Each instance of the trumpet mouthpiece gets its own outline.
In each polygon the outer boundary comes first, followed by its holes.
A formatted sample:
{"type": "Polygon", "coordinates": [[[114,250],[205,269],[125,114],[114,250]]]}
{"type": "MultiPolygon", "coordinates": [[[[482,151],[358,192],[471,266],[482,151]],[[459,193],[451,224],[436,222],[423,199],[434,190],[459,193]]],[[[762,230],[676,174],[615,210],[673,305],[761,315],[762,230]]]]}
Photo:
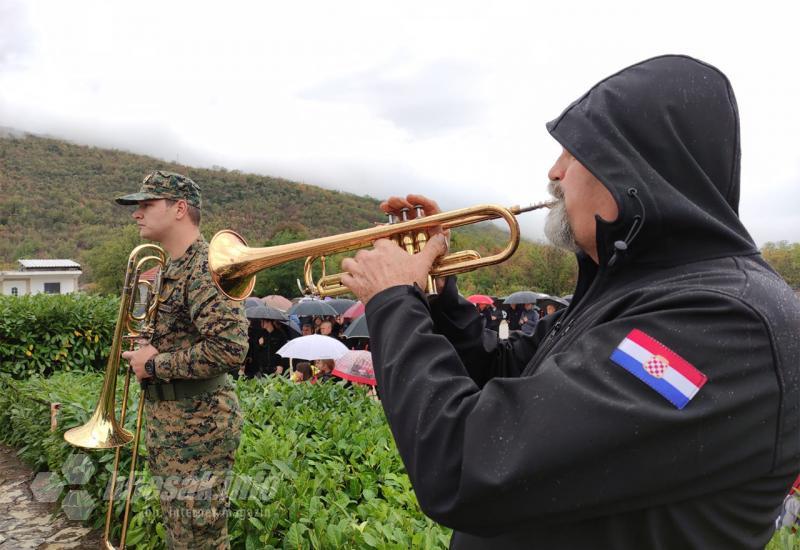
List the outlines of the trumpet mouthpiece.
{"type": "Polygon", "coordinates": [[[539,202],[523,207],[517,205],[510,208],[513,214],[516,215],[527,212],[539,209],[546,208],[552,208],[558,202],[554,198],[553,200],[543,201],[539,202]]]}

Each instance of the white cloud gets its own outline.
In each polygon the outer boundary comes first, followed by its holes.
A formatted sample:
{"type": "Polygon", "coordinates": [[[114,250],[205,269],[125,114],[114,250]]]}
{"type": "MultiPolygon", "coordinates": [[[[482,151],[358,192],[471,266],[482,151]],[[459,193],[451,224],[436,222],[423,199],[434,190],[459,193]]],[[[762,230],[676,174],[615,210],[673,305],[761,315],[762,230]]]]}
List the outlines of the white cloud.
{"type": "MultiPolygon", "coordinates": [[[[487,202],[504,204],[525,203],[544,198],[545,174],[558,150],[543,125],[599,79],[631,63],[659,53],[688,53],[717,65],[732,79],[742,115],[743,170],[742,217],[758,241],[800,238],[800,221],[794,190],[800,182],[800,156],[792,133],[800,126],[800,110],[792,108],[800,91],[794,56],[797,50],[793,18],[768,2],[719,13],[719,7],[681,0],[657,10],[640,2],[573,2],[557,5],[517,1],[489,3],[473,1],[420,2],[356,1],[321,2],[164,2],[43,1],[34,3],[6,0],[0,11],[0,125],[53,134],[81,142],[124,148],[190,164],[256,171],[376,197],[419,190],[432,196],[446,209],[487,202]]],[[[540,237],[541,214],[530,214],[520,220],[527,236],[540,237]]]]}

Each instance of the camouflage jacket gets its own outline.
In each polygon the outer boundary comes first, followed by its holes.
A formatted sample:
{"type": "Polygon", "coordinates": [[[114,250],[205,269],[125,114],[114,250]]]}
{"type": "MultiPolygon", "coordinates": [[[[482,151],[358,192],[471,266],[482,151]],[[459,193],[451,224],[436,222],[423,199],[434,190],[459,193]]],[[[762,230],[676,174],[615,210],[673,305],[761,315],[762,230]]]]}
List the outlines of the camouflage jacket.
{"type": "Polygon", "coordinates": [[[247,323],[243,308],[236,301],[229,299],[219,292],[212,280],[208,265],[208,244],[202,236],[186,250],[183,256],[167,263],[164,270],[155,330],[150,342],[160,352],[154,357],[156,377],[161,380],[184,379],[203,379],[226,373],[242,364],[248,349],[247,323]]]}
{"type": "MultiPolygon", "coordinates": [[[[160,352],[155,358],[156,376],[159,380],[211,378],[243,363],[248,347],[246,318],[239,304],[221,294],[213,283],[208,267],[208,243],[201,237],[179,258],[171,261],[165,266],[156,325],[151,342],[160,352]]],[[[227,384],[212,392],[174,401],[145,401],[147,422],[146,443],[151,457],[164,457],[163,452],[155,450],[169,448],[167,460],[151,461],[151,470],[156,475],[176,474],[201,464],[209,465],[200,459],[223,455],[229,462],[238,445],[242,419],[238,400],[233,389],[227,384]]]]}

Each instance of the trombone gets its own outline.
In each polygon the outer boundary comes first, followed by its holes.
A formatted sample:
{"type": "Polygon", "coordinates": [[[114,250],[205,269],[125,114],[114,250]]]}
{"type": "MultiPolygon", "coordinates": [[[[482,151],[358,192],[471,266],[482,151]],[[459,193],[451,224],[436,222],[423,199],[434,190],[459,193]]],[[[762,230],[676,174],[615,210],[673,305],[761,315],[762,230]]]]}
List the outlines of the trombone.
{"type": "Polygon", "coordinates": [[[513,255],[519,244],[520,232],[517,216],[523,213],[552,206],[554,201],[545,201],[525,207],[514,206],[509,208],[493,205],[481,205],[425,216],[422,206],[414,206],[416,218],[408,220],[408,209],[401,210],[400,219],[389,214],[389,223],[371,228],[289,244],[258,248],[248,247],[240,235],[230,230],[222,230],[213,237],[209,245],[209,266],[214,282],[223,293],[232,299],[241,300],[250,294],[255,284],[255,273],[283,263],[306,257],[304,272],[307,292],[321,297],[338,295],[349,291],[341,283],[342,273],[329,275],[325,273],[324,259],[327,255],[352,251],[370,246],[378,239],[390,238],[411,254],[421,251],[427,242],[430,230],[440,226],[443,230],[496,219],[503,219],[509,227],[509,239],[504,249],[485,258],[472,249],[448,254],[438,259],[429,274],[428,293],[435,292],[434,278],[460,273],[503,262],[513,255]],[[313,279],[313,264],[318,259],[322,260],[322,276],[316,283],[313,279]]]}
{"type": "MultiPolygon", "coordinates": [[[[152,336],[155,326],[161,282],[160,272],[153,283],[140,279],[145,266],[155,263],[162,268],[166,263],[166,252],[158,245],[146,244],[135,247],[129,256],[115,330],[104,376],[104,381],[99,400],[93,415],[84,425],[65,431],[64,438],[71,445],[88,449],[116,449],[109,494],[103,541],[105,548],[113,550],[114,546],[110,543],[110,528],[120,456],[121,447],[133,440],[132,455],[119,548],[124,550],[135,475],[143,415],[144,397],[140,395],[136,420],[135,435],[120,425],[115,416],[115,398],[117,378],[123,349],[123,340],[128,340],[132,345],[136,340],[152,336]],[[144,312],[137,314],[135,295],[140,286],[144,286],[146,293],[144,312]]],[[[132,369],[127,368],[119,419],[124,423],[132,369]]]]}

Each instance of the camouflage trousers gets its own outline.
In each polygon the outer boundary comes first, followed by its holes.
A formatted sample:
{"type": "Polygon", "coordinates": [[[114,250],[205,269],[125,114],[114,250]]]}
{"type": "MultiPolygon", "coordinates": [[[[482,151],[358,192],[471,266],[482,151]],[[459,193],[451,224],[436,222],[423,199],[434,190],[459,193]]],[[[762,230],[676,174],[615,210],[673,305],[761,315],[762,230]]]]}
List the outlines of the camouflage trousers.
{"type": "Polygon", "coordinates": [[[175,459],[180,450],[165,448],[148,449],[149,464],[152,474],[161,483],[160,498],[162,513],[169,548],[178,550],[189,549],[229,549],[227,523],[229,506],[227,492],[226,476],[233,467],[235,447],[231,442],[219,443],[202,449],[195,446],[190,449],[181,449],[200,453],[195,460],[180,462],[175,459]]]}
{"type": "Polygon", "coordinates": [[[241,428],[241,417],[235,395],[224,390],[205,397],[205,403],[183,403],[179,401],[156,403],[147,403],[153,415],[148,415],[148,466],[159,491],[163,520],[169,548],[177,550],[229,549],[227,522],[229,509],[227,480],[234,463],[234,456],[239,443],[241,428]],[[213,415],[208,414],[208,405],[215,410],[213,415]],[[186,414],[190,407],[194,409],[191,415],[186,414]]]}

